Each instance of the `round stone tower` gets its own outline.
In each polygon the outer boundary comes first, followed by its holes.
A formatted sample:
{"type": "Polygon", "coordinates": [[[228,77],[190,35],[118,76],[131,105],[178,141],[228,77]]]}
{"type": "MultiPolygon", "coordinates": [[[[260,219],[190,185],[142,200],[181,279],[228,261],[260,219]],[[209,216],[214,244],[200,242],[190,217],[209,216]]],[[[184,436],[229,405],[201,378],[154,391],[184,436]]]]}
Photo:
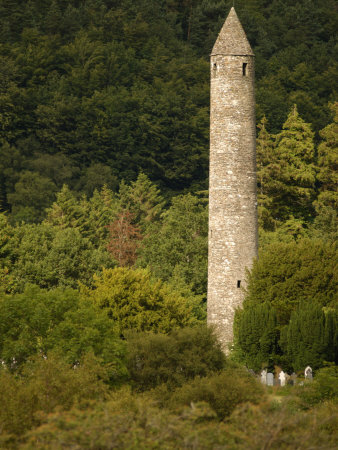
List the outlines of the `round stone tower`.
{"type": "Polygon", "coordinates": [[[256,138],[254,80],[254,55],[234,8],[232,8],[221,30],[211,53],[211,92],[210,115],[210,163],[209,196],[209,246],[208,269],[208,323],[214,325],[224,350],[227,351],[233,339],[233,325],[235,309],[242,305],[246,275],[246,269],[251,267],[253,260],[257,255],[258,239],[256,181],[255,143],[256,138]]]}

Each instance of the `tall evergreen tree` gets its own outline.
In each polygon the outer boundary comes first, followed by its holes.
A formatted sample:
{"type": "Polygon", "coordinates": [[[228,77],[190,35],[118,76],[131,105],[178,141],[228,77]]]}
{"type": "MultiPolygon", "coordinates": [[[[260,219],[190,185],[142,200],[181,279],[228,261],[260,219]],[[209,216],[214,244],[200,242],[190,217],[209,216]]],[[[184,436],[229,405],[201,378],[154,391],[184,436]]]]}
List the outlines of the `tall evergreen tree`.
{"type": "Polygon", "coordinates": [[[45,31],[50,34],[54,34],[59,32],[60,30],[60,26],[62,19],[62,14],[58,4],[57,0],[52,0],[50,7],[45,17],[44,26],[45,31]]]}
{"type": "Polygon", "coordinates": [[[57,195],[57,199],[47,211],[46,223],[63,228],[75,228],[85,237],[89,239],[96,247],[105,247],[108,231],[107,226],[115,220],[120,209],[120,202],[116,195],[105,186],[99,191],[95,190],[92,197],[88,200],[84,195],[79,201],[74,192],[70,191],[67,185],[65,185],[57,195]]]}
{"type": "Polygon", "coordinates": [[[279,339],[279,331],[277,323],[277,318],[276,311],[270,303],[264,303],[245,308],[236,312],[234,330],[235,352],[239,354],[242,361],[246,363],[251,368],[256,370],[273,365],[278,359],[278,355],[280,351],[278,343],[279,339]]]}
{"type": "Polygon", "coordinates": [[[334,117],[333,123],[330,124],[319,133],[323,140],[318,147],[318,166],[319,170],[317,178],[320,184],[318,197],[314,203],[317,215],[315,222],[316,227],[322,232],[331,232],[336,235],[338,231],[337,226],[338,220],[337,216],[338,206],[338,122],[338,102],[335,102],[331,107],[334,117]]]}
{"type": "Polygon", "coordinates": [[[83,215],[83,211],[76,198],[74,194],[70,190],[67,185],[63,185],[62,190],[56,195],[56,200],[51,207],[47,209],[47,217],[45,222],[51,225],[58,226],[65,228],[69,227],[74,228],[78,228],[80,219],[84,219],[83,215]]]}
{"type": "Polygon", "coordinates": [[[276,221],[273,216],[273,210],[272,205],[273,199],[270,192],[271,188],[269,185],[273,180],[272,174],[276,169],[276,163],[277,165],[273,136],[266,130],[267,120],[264,116],[258,125],[259,131],[256,142],[257,173],[258,201],[258,213],[259,225],[265,229],[269,230],[274,229],[276,221]]]}
{"type": "Polygon", "coordinates": [[[318,164],[319,168],[318,179],[321,184],[320,190],[321,194],[318,200],[333,208],[338,208],[338,195],[337,191],[338,181],[338,102],[335,102],[331,107],[334,117],[333,122],[323,129],[320,134],[323,140],[318,147],[318,164]]]}
{"type": "Polygon", "coordinates": [[[309,301],[299,305],[298,309],[292,313],[290,322],[287,328],[286,335],[285,351],[289,360],[293,366],[294,370],[301,370],[308,365],[315,369],[321,367],[325,361],[329,361],[334,362],[337,351],[337,342],[335,342],[336,328],[337,311],[329,310],[325,313],[322,307],[314,302],[309,301]]]}
{"type": "Polygon", "coordinates": [[[148,226],[156,221],[158,221],[164,205],[164,201],[160,193],[160,191],[150,180],[145,174],[141,172],[136,181],[132,182],[129,186],[123,182],[120,184],[119,195],[121,206],[122,207],[128,210],[133,214],[135,223],[136,222],[144,232],[148,226]]]}
{"type": "Polygon", "coordinates": [[[313,139],[314,135],[309,124],[305,123],[299,115],[296,106],[294,106],[283,126],[283,130],[276,136],[276,163],[271,173],[270,186],[270,194],[273,198],[272,207],[275,220],[284,221],[292,216],[299,218],[310,219],[312,212],[312,205],[315,195],[315,169],[314,160],[315,152],[313,139]]]}

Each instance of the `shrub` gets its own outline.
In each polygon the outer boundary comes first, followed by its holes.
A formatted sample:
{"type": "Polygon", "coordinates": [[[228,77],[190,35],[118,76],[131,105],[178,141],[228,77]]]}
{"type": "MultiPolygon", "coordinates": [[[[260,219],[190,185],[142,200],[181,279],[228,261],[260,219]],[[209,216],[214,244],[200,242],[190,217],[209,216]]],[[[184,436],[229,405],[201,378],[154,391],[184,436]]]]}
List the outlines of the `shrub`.
{"type": "Polygon", "coordinates": [[[153,388],[163,383],[167,383],[169,389],[181,385],[188,380],[198,376],[205,376],[215,371],[221,370],[225,365],[225,357],[212,330],[204,326],[173,331],[170,335],[147,333],[130,335],[127,340],[127,365],[133,384],[137,390],[145,390],[153,388]]]}
{"type": "Polygon", "coordinates": [[[336,448],[337,438],[337,409],[331,404],[325,404],[311,410],[293,414],[281,404],[264,402],[258,405],[248,403],[240,404],[226,421],[220,422],[215,419],[215,414],[205,402],[193,403],[174,412],[164,408],[159,408],[147,397],[122,389],[113,394],[108,402],[96,402],[86,409],[73,408],[69,411],[57,411],[46,418],[46,423],[26,434],[22,448],[27,450],[68,448],[81,449],[107,449],[112,447],[122,449],[162,449],[175,450],[179,448],[194,449],[219,449],[227,448],[243,450],[250,450],[288,448],[301,448],[305,450],[316,448],[336,448]]]}
{"type": "Polygon", "coordinates": [[[292,413],[282,405],[278,406],[274,404],[250,405],[246,404],[240,406],[232,415],[227,422],[223,429],[223,433],[227,434],[228,442],[232,442],[231,448],[243,450],[276,449],[298,449],[307,450],[323,448],[324,449],[332,449],[337,447],[337,409],[332,405],[328,404],[306,412],[302,412],[292,413]]]}
{"type": "Polygon", "coordinates": [[[216,444],[225,444],[226,437],[221,436],[217,429],[217,422],[212,422],[214,414],[207,405],[195,405],[185,410],[181,415],[177,416],[166,410],[160,409],[147,399],[129,395],[124,392],[117,392],[122,399],[114,399],[108,402],[95,404],[92,408],[82,411],[75,408],[68,412],[61,412],[50,415],[46,424],[28,434],[26,444],[22,448],[34,450],[47,448],[102,449],[116,448],[121,449],[159,449],[198,448],[212,448],[216,444]]]}
{"type": "Polygon", "coordinates": [[[46,358],[35,356],[25,364],[21,375],[13,375],[6,369],[0,369],[0,428],[3,434],[12,435],[19,437],[27,430],[40,424],[44,416],[56,409],[65,410],[76,404],[88,405],[89,400],[103,399],[107,395],[108,389],[104,381],[108,377],[106,372],[93,355],[87,355],[80,364],[75,367],[65,362],[59,354],[49,354],[46,358]]]}
{"type": "Polygon", "coordinates": [[[198,377],[179,388],[174,392],[169,402],[170,407],[176,407],[180,405],[189,405],[193,402],[207,402],[217,414],[218,418],[221,420],[230,415],[238,405],[246,402],[259,403],[264,395],[264,389],[255,378],[243,369],[229,368],[222,372],[211,376],[202,378],[198,377]]]}
{"type": "Polygon", "coordinates": [[[302,408],[309,408],[319,403],[326,401],[332,401],[338,403],[338,366],[333,366],[331,367],[326,367],[319,370],[315,375],[314,379],[311,383],[307,383],[303,386],[297,386],[296,393],[300,398],[302,408]]]}

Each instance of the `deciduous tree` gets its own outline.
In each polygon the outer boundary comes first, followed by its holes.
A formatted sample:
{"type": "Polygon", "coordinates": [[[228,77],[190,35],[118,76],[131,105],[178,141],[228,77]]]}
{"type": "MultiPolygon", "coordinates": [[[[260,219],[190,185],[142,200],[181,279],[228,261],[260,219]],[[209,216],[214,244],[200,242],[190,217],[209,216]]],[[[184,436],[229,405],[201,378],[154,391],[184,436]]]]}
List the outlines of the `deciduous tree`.
{"type": "Polygon", "coordinates": [[[133,224],[134,215],[127,210],[124,210],[119,213],[115,221],[107,226],[109,234],[107,248],[117,262],[122,267],[134,265],[137,257],[137,251],[140,246],[142,238],[142,235],[138,226],[133,224]]]}
{"type": "Polygon", "coordinates": [[[189,302],[171,287],[159,280],[153,279],[149,271],[142,269],[121,268],[103,269],[102,276],[94,276],[94,289],[83,288],[83,296],[88,297],[105,310],[108,315],[117,325],[122,334],[129,329],[140,331],[168,332],[173,329],[197,323],[197,318],[193,315],[193,311],[196,306],[191,298],[189,302]]]}

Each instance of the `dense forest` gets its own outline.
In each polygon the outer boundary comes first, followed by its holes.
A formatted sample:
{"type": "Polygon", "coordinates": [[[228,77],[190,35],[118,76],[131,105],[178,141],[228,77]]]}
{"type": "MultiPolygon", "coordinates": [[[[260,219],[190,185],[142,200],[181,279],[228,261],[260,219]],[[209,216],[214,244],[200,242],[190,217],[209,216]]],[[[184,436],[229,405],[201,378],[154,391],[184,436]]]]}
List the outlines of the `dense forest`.
{"type": "MultiPolygon", "coordinates": [[[[3,210],[10,210],[17,221],[33,222],[39,220],[65,182],[73,190],[90,195],[105,184],[115,192],[121,180],[134,181],[141,170],[169,196],[176,194],[207,189],[208,171],[209,97],[209,53],[233,1],[205,0],[110,0],[67,1],[59,0],[0,0],[1,69],[0,73],[1,149],[1,204],[3,210]]],[[[337,81],[337,49],[335,35],[337,27],[336,3],[332,0],[273,1],[255,0],[237,0],[236,9],[256,55],[257,117],[259,121],[266,116],[268,132],[279,133],[291,108],[296,104],[303,120],[311,125],[316,145],[322,140],[319,132],[332,122],[333,114],[328,103],[336,101],[337,81]]]]}
{"type": "Polygon", "coordinates": [[[337,42],[338,15],[335,0],[236,0],[236,10],[256,56],[257,180],[259,223],[259,257],[248,276],[243,308],[236,312],[233,349],[226,358],[206,320],[209,118],[209,53],[233,1],[209,0],[0,0],[0,374],[0,448],[138,448],[237,448],[241,449],[286,448],[334,448],[337,444],[337,384],[338,339],[337,254],[338,161],[337,42]],[[248,370],[295,371],[300,379],[309,363],[314,371],[314,381],[284,388],[264,388],[248,370]]]}

